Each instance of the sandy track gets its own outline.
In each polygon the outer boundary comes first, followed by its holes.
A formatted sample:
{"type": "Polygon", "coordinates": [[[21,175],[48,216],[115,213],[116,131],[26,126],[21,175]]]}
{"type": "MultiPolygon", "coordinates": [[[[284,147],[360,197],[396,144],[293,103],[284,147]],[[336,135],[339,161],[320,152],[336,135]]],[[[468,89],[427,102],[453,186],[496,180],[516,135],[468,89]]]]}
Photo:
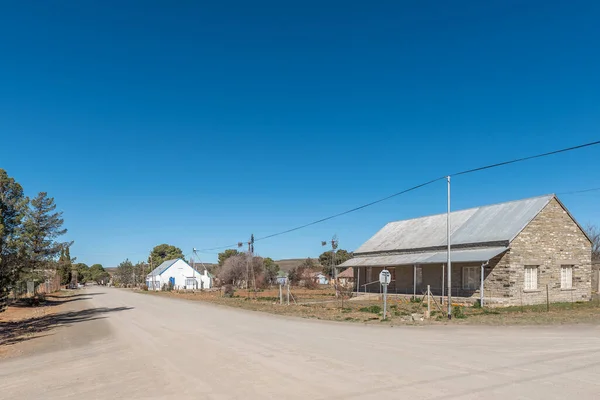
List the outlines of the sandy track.
{"type": "Polygon", "coordinates": [[[90,299],[77,303],[82,311],[94,309],[93,318],[84,318],[58,329],[50,336],[32,340],[40,350],[26,356],[0,362],[0,392],[3,398],[46,399],[235,399],[240,398],[335,399],[563,399],[576,395],[582,399],[596,399],[600,390],[600,328],[596,326],[512,327],[391,327],[333,323],[289,318],[155,296],[149,296],[116,289],[90,288],[90,299]]]}

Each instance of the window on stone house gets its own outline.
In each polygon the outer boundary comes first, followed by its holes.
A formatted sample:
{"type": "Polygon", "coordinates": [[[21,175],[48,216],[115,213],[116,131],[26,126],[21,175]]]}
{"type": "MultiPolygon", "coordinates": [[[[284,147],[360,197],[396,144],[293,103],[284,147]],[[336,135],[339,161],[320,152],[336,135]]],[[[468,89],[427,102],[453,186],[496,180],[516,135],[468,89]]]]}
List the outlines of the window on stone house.
{"type": "Polygon", "coordinates": [[[474,290],[478,288],[480,284],[479,279],[479,268],[475,266],[469,267],[463,267],[463,283],[462,287],[465,289],[474,290]]]}
{"type": "Polygon", "coordinates": [[[537,290],[538,284],[538,266],[529,265],[525,266],[524,283],[524,290],[537,290]]]}
{"type": "Polygon", "coordinates": [[[561,266],[561,289],[571,289],[572,287],[572,278],[573,266],[571,265],[565,265],[561,266]]]}

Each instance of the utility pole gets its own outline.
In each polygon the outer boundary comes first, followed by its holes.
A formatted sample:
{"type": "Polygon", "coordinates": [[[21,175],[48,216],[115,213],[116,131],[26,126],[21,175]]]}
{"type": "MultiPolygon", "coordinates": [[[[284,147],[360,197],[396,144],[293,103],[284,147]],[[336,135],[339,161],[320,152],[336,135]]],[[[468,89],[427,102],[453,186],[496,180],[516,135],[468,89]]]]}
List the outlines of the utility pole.
{"type": "Polygon", "coordinates": [[[254,255],[254,243],[255,239],[253,234],[251,234],[249,245],[250,254],[251,270],[252,277],[253,283],[254,297],[256,297],[256,283],[254,269],[254,265],[253,261],[254,255]]]}
{"type": "Polygon", "coordinates": [[[451,270],[452,270],[451,265],[451,223],[450,218],[451,204],[450,199],[451,191],[450,176],[447,176],[447,273],[448,295],[448,309],[447,313],[449,321],[452,317],[452,299],[451,270]]]}
{"type": "Polygon", "coordinates": [[[155,279],[153,266],[152,259],[152,255],[151,253],[149,257],[150,261],[150,271],[152,275],[151,274],[152,282],[152,290],[156,290],[156,284],[155,279]]]}

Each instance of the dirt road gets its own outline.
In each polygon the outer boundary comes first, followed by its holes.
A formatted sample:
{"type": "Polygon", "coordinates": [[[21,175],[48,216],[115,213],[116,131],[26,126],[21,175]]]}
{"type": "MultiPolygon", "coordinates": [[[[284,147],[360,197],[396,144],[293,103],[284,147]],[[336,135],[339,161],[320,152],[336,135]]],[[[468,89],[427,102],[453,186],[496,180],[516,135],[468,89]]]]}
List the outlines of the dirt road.
{"type": "Polygon", "coordinates": [[[596,399],[600,390],[600,328],[596,326],[558,326],[545,328],[441,326],[431,327],[394,327],[331,323],[281,317],[206,304],[145,295],[116,289],[93,288],[82,291],[90,298],[76,303],[82,317],[52,332],[50,336],[33,339],[24,345],[35,345],[36,351],[21,357],[0,361],[0,395],[7,399],[250,399],[258,398],[313,399],[563,399],[575,396],[580,399],[596,399]]]}

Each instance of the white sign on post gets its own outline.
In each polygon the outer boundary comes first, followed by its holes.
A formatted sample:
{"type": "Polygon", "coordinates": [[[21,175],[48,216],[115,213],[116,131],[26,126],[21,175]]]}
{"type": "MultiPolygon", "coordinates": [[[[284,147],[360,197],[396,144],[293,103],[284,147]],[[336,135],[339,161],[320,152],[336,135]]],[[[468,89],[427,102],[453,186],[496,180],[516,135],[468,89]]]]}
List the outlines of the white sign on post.
{"type": "Polygon", "coordinates": [[[391,273],[387,270],[385,269],[380,272],[379,277],[380,284],[383,286],[383,301],[384,305],[383,310],[383,318],[385,321],[387,314],[387,288],[391,281],[391,273]]]}
{"type": "Polygon", "coordinates": [[[386,271],[385,269],[381,271],[379,275],[379,280],[382,285],[387,286],[391,281],[391,274],[387,269],[386,271]]]}

